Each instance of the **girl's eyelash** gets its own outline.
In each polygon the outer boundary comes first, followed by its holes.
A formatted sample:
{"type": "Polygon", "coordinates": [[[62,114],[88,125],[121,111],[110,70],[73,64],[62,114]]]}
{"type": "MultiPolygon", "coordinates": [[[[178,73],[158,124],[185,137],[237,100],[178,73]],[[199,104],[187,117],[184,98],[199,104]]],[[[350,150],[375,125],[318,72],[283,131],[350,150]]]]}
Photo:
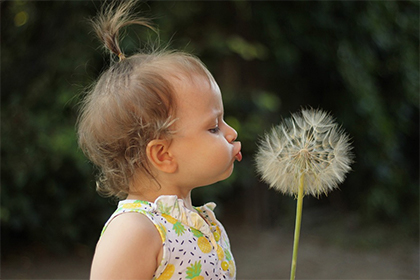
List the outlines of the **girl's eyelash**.
{"type": "Polygon", "coordinates": [[[209,129],[209,132],[214,133],[220,132],[218,131],[220,130],[218,126],[217,126],[211,129],[209,129]]]}

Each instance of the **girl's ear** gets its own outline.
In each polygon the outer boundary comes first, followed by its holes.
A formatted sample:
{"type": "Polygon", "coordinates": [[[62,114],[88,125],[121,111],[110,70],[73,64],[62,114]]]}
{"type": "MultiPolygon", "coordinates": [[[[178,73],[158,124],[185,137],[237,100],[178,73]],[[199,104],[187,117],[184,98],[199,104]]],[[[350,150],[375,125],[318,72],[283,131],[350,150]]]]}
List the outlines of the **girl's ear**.
{"type": "Polygon", "coordinates": [[[168,140],[155,139],[149,142],[146,148],[147,156],[150,163],[157,169],[163,172],[168,173],[174,173],[177,169],[177,164],[175,159],[168,149],[170,144],[168,140]]]}

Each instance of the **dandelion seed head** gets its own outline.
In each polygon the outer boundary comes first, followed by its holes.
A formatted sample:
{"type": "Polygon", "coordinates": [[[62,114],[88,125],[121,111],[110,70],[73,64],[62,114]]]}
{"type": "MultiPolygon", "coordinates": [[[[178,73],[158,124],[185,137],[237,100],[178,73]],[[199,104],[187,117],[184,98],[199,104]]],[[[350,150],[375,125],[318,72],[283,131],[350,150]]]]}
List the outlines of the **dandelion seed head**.
{"type": "Polygon", "coordinates": [[[285,194],[296,195],[298,191],[299,181],[302,175],[304,180],[304,193],[312,195],[317,197],[322,194],[326,194],[338,186],[338,184],[344,181],[346,173],[351,170],[352,156],[349,136],[335,122],[332,116],[321,110],[309,109],[304,109],[300,112],[292,114],[291,118],[286,119],[279,125],[272,128],[271,132],[266,134],[260,143],[256,157],[257,170],[263,180],[273,188],[285,194]]]}

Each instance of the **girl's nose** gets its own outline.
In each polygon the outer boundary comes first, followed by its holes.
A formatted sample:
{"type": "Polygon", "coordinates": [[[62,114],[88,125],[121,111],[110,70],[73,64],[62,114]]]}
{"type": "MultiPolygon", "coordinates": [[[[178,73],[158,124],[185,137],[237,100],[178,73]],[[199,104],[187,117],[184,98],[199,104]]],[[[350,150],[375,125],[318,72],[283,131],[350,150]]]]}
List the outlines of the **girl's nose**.
{"type": "Polygon", "coordinates": [[[226,123],[225,123],[227,128],[225,134],[225,136],[228,142],[231,143],[237,139],[238,134],[236,130],[226,123]]]}

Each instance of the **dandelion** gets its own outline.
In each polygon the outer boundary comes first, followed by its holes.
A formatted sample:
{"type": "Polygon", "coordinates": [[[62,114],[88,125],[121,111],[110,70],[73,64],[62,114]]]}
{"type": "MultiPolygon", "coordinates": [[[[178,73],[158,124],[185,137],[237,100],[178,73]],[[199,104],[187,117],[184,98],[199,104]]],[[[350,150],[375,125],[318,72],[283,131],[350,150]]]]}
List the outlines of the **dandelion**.
{"type": "Polygon", "coordinates": [[[351,170],[352,156],[349,136],[334,122],[333,117],[321,110],[304,109],[299,113],[292,114],[291,118],[285,120],[280,125],[273,128],[270,134],[266,134],[261,142],[256,156],[257,170],[261,175],[262,179],[268,183],[271,187],[283,193],[297,196],[297,206],[295,232],[292,263],[291,279],[295,279],[296,261],[299,240],[303,201],[304,195],[312,195],[318,197],[338,187],[338,184],[344,181],[346,173],[351,170]]]}

